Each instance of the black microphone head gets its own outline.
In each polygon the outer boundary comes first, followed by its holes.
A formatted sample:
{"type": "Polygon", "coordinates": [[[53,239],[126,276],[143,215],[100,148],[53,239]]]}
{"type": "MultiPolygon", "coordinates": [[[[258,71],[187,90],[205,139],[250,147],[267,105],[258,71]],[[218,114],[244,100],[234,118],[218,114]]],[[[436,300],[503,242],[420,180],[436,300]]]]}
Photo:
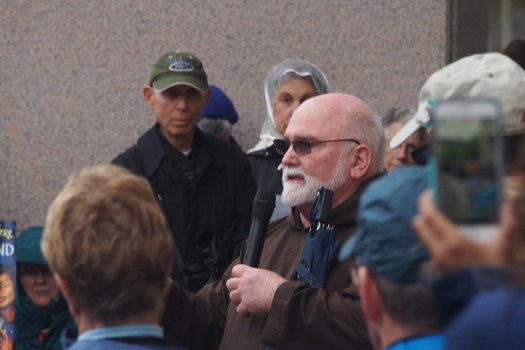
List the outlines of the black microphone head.
{"type": "Polygon", "coordinates": [[[275,193],[271,190],[264,188],[259,188],[253,201],[252,218],[251,225],[245,252],[243,259],[243,263],[253,267],[258,267],[260,257],[263,248],[266,231],[268,225],[275,206],[275,193]]]}
{"type": "Polygon", "coordinates": [[[267,188],[261,188],[259,189],[258,189],[255,197],[254,202],[259,202],[271,205],[271,206],[275,206],[275,199],[276,197],[275,192],[267,188]]]}
{"type": "Polygon", "coordinates": [[[253,214],[257,215],[262,214],[266,216],[267,215],[271,216],[273,212],[275,205],[275,196],[276,198],[275,192],[269,189],[265,188],[260,188],[257,192],[255,198],[253,202],[253,214]]]}

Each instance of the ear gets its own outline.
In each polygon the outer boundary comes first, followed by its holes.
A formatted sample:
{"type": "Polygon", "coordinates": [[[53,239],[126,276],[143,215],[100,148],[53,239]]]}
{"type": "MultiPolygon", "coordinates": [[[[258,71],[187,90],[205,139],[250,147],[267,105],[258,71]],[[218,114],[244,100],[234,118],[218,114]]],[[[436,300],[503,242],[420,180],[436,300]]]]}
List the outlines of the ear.
{"type": "Polygon", "coordinates": [[[354,158],[350,160],[351,167],[350,165],[350,176],[355,179],[363,178],[368,172],[371,166],[372,160],[372,153],[370,148],[366,145],[361,144],[354,147],[350,155],[354,158]]]}
{"type": "Polygon", "coordinates": [[[142,90],[144,99],[148,106],[152,107],[151,103],[154,92],[153,87],[149,85],[145,85],[142,90]]]}
{"type": "Polygon", "coordinates": [[[358,270],[358,283],[362,309],[368,321],[375,324],[381,323],[383,316],[383,309],[381,299],[376,285],[371,272],[366,266],[360,266],[358,270]]]}
{"type": "Polygon", "coordinates": [[[76,319],[79,315],[79,311],[74,302],[71,298],[70,290],[69,289],[62,278],[57,274],[55,273],[53,276],[61,292],[61,293],[67,302],[71,315],[76,319]]]}

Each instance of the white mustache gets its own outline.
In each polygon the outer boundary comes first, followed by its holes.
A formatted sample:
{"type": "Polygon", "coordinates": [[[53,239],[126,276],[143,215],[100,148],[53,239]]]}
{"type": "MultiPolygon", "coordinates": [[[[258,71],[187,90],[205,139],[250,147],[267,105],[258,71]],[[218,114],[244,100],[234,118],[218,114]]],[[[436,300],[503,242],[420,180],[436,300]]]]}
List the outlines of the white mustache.
{"type": "Polygon", "coordinates": [[[282,182],[287,181],[289,176],[300,176],[304,178],[308,177],[307,176],[303,171],[298,169],[288,168],[287,167],[283,169],[282,182]]]}

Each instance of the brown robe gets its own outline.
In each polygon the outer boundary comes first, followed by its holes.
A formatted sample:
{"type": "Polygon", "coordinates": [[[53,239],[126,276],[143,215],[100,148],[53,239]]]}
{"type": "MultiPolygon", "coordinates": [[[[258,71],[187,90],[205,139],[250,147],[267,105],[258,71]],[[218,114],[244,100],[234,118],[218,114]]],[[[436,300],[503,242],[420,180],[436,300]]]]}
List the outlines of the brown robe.
{"type": "MultiPolygon", "coordinates": [[[[191,349],[213,349],[217,331],[225,330],[219,347],[224,350],[247,349],[264,349],[268,346],[277,349],[371,349],[367,333],[365,320],[361,310],[357,287],[351,281],[349,261],[337,261],[331,269],[325,287],[321,288],[312,288],[305,282],[295,280],[295,269],[299,263],[306,236],[305,231],[301,224],[298,211],[294,210],[292,215],[272,223],[268,229],[259,267],[274,271],[289,280],[281,285],[276,291],[269,314],[253,315],[248,318],[239,315],[236,311],[236,304],[230,304],[229,292],[225,285],[231,274],[231,268],[240,262],[238,258],[229,266],[221,280],[207,285],[196,294],[190,294],[174,284],[169,294],[163,324],[167,336],[177,338],[191,349]]],[[[359,197],[364,189],[363,185],[359,191],[331,212],[328,222],[334,225],[335,238],[342,244],[353,234],[359,197]]]]}

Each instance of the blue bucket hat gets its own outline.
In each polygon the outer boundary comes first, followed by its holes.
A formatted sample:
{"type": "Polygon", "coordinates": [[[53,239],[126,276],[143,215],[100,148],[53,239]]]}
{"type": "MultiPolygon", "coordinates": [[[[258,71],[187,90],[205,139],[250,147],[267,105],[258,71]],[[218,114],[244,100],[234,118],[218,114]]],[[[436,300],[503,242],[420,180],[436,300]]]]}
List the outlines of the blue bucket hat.
{"type": "Polygon", "coordinates": [[[339,259],[345,259],[356,256],[360,265],[366,266],[376,274],[398,283],[414,283],[418,281],[418,272],[421,263],[429,260],[428,251],[420,241],[412,228],[412,220],[417,213],[417,201],[420,194],[427,186],[427,173],[425,167],[415,166],[408,166],[398,168],[370,184],[361,197],[357,217],[357,231],[344,245],[340,252],[339,259]]]}
{"type": "Polygon", "coordinates": [[[203,113],[204,118],[217,119],[224,119],[228,121],[233,125],[238,121],[239,117],[233,103],[230,99],[221,89],[214,85],[208,85],[212,92],[207,105],[203,113]]]}

